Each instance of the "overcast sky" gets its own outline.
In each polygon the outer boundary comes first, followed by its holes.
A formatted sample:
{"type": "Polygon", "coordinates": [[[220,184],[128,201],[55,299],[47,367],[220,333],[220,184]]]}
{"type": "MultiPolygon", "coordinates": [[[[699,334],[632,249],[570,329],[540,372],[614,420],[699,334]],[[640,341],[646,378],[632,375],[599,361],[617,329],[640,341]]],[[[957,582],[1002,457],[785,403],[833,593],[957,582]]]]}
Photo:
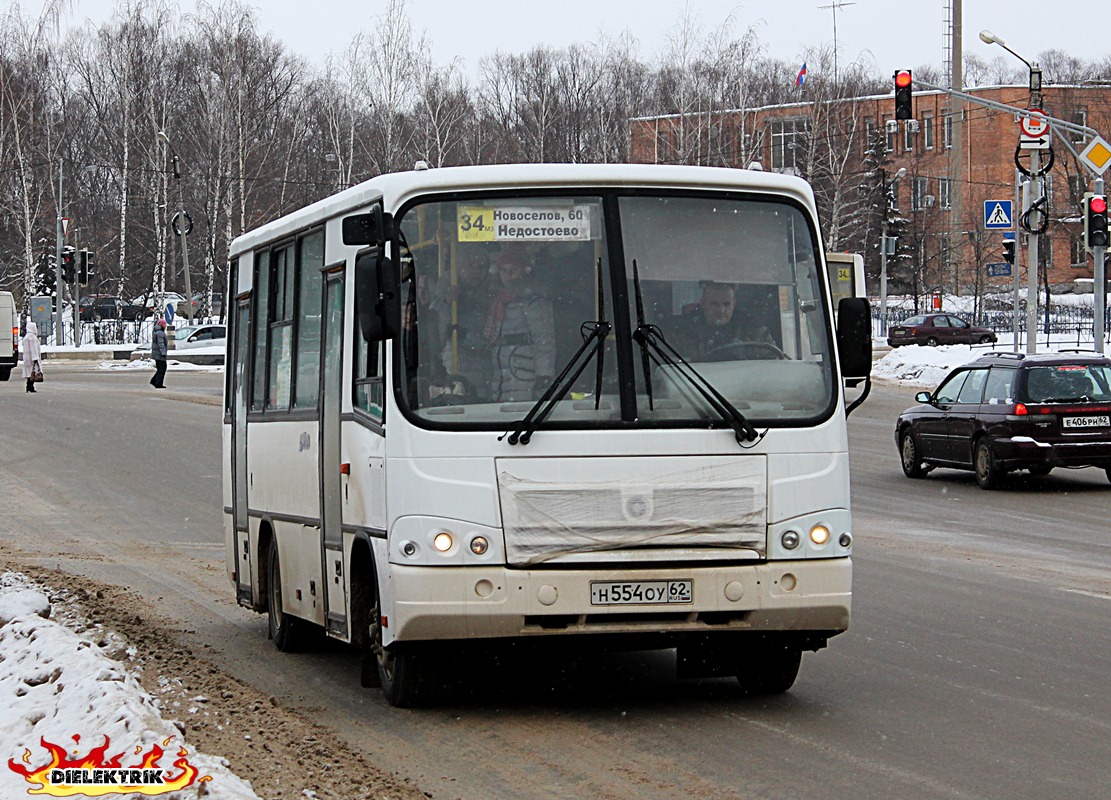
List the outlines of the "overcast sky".
{"type": "MultiPolygon", "coordinates": [[[[480,57],[498,51],[520,53],[539,43],[554,47],[597,40],[600,31],[614,37],[627,30],[639,42],[641,60],[651,61],[664,49],[685,9],[681,0],[488,0],[479,3],[456,0],[408,0],[408,13],[416,30],[428,34],[435,60],[443,65],[460,56],[469,75],[476,76],[480,57]]],[[[1111,53],[1107,35],[1107,5],[1090,0],[1056,5],[1042,0],[964,0],[964,49],[989,61],[997,55],[1013,58],[998,46],[983,45],[976,34],[986,27],[1004,39],[1009,47],[1030,60],[1044,50],[1059,49],[1090,61],[1111,53]]],[[[836,14],[839,62],[844,65],[862,56],[882,74],[926,64],[941,65],[945,57],[946,5],[945,0],[858,0],[841,4],[836,14]]],[[[722,26],[732,15],[737,36],[754,24],[769,56],[799,63],[807,49],[834,43],[834,12],[827,7],[837,0],[690,0],[685,4],[705,33],[722,26]]],[[[306,3],[289,0],[255,1],[260,27],[315,63],[321,63],[327,53],[341,51],[357,30],[369,28],[371,19],[385,11],[386,0],[318,0],[306,3]]],[[[79,25],[89,18],[98,23],[110,18],[116,0],[75,0],[70,22],[79,25]]],[[[41,7],[41,0],[20,0],[31,12],[41,7]]],[[[193,0],[179,0],[182,10],[193,11],[193,0]]]]}

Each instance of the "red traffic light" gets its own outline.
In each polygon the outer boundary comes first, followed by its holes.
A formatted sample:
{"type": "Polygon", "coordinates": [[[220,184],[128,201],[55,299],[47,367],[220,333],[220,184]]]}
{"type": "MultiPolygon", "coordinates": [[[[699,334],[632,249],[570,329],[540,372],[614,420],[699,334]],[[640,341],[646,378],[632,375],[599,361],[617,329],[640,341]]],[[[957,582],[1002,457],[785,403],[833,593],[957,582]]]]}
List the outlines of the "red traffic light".
{"type": "Polygon", "coordinates": [[[910,86],[912,82],[912,72],[905,70],[896,72],[894,78],[896,87],[901,88],[905,88],[910,86]]]}
{"type": "Polygon", "coordinates": [[[1104,196],[1097,195],[1092,197],[1091,198],[1089,204],[1090,212],[1097,214],[1103,214],[1107,212],[1107,202],[1104,196]]]}

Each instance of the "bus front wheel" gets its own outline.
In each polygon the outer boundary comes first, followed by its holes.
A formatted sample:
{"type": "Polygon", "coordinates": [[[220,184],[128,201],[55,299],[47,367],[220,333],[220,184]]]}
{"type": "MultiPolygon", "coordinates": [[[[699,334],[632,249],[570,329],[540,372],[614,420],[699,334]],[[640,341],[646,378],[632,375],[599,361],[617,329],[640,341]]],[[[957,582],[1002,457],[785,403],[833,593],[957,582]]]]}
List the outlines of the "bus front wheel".
{"type": "Polygon", "coordinates": [[[362,686],[370,686],[376,683],[380,686],[387,701],[391,706],[402,708],[415,708],[429,705],[435,700],[436,674],[434,653],[430,647],[411,644],[395,644],[389,648],[383,647],[380,608],[376,601],[371,613],[370,635],[371,645],[370,652],[364,655],[362,686]],[[370,662],[372,657],[376,666],[377,682],[368,674],[372,666],[370,662]]]}
{"type": "Polygon", "coordinates": [[[746,649],[737,654],[737,668],[736,677],[744,693],[751,695],[781,694],[790,690],[796,679],[801,665],[802,651],[797,645],[769,643],[767,645],[751,649],[746,649]]]}

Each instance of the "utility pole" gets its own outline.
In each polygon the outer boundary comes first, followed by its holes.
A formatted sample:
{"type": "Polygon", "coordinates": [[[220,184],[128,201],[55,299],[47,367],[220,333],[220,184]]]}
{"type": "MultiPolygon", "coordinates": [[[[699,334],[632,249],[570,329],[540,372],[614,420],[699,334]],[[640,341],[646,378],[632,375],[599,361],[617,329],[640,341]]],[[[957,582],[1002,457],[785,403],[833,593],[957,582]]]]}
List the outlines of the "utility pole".
{"type": "MultiPolygon", "coordinates": [[[[1106,310],[1105,261],[1106,245],[1097,245],[1092,247],[1093,259],[1094,324],[1093,329],[1095,350],[1099,353],[1104,353],[1105,343],[1104,335],[1106,310]]],[[[1105,183],[1101,176],[1093,180],[1093,192],[1099,196],[1104,196],[1105,183]]]]}
{"type": "Polygon", "coordinates": [[[62,213],[63,208],[62,195],[62,165],[60,161],[59,165],[58,188],[58,202],[56,218],[56,251],[55,270],[56,274],[55,287],[55,345],[59,346],[63,345],[62,313],[61,309],[64,283],[62,277],[62,253],[64,242],[64,219],[62,213]]]}

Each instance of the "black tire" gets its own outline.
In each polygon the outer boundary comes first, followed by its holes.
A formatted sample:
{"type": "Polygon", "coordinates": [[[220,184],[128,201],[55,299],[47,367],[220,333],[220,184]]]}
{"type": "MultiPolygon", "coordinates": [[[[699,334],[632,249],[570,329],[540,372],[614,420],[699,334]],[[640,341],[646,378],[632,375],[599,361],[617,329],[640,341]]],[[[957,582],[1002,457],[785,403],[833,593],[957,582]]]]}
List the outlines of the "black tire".
{"type": "Polygon", "coordinates": [[[978,341],[981,344],[989,344],[994,342],[993,336],[988,335],[981,335],[978,341]]]}
{"type": "Polygon", "coordinates": [[[0,371],[0,382],[5,382],[10,379],[11,369],[9,368],[2,368],[0,371]]]}
{"type": "Polygon", "coordinates": [[[311,622],[283,613],[281,594],[281,574],[277,543],[272,539],[269,549],[268,560],[268,583],[267,587],[268,627],[269,637],[280,651],[290,653],[306,650],[315,637],[315,627],[311,622]]]}
{"type": "Polygon", "coordinates": [[[908,429],[901,434],[900,443],[900,461],[904,473],[908,478],[917,479],[924,477],[928,472],[923,465],[918,453],[917,444],[913,435],[908,429]]]}
{"type": "Polygon", "coordinates": [[[415,708],[429,706],[436,698],[436,683],[437,675],[435,655],[430,646],[396,643],[387,649],[382,644],[381,615],[377,592],[375,588],[375,599],[370,615],[370,649],[363,654],[361,669],[361,682],[364,687],[380,686],[387,701],[391,706],[399,708],[415,708]],[[370,672],[373,668],[377,676],[372,677],[370,672]]]}
{"type": "Polygon", "coordinates": [[[987,490],[996,489],[1002,484],[1006,474],[999,466],[987,440],[983,438],[976,443],[973,455],[974,469],[977,482],[980,487],[987,490]]]}
{"type": "Polygon", "coordinates": [[[1028,472],[1032,475],[1042,477],[1049,475],[1053,468],[1053,466],[1048,464],[1044,464],[1028,468],[1028,472]]]}
{"type": "Polygon", "coordinates": [[[935,347],[939,345],[939,341],[936,337],[930,336],[925,341],[925,345],[931,347],[935,347]]]}
{"type": "Polygon", "coordinates": [[[802,651],[796,645],[775,643],[744,651],[737,656],[739,661],[736,676],[743,692],[748,695],[761,695],[782,694],[791,689],[797,677],[801,665],[802,651]]]}

